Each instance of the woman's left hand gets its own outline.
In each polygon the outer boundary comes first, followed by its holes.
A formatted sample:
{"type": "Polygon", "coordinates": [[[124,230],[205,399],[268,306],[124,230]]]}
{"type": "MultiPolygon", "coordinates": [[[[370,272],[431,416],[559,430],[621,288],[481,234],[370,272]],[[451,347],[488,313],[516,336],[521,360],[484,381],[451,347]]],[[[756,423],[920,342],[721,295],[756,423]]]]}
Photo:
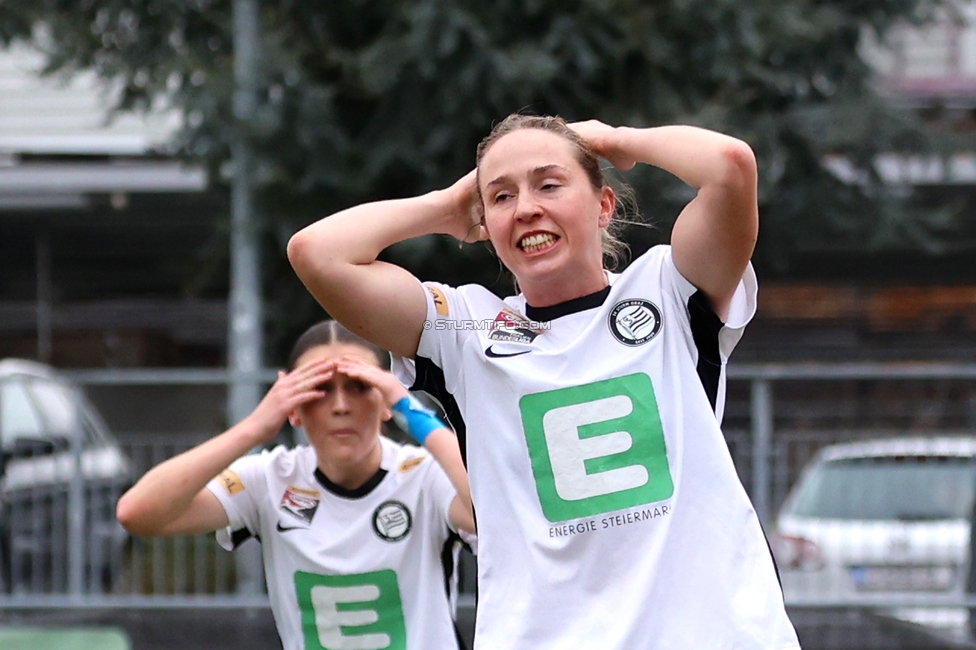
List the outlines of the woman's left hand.
{"type": "Polygon", "coordinates": [[[632,155],[621,149],[619,140],[620,132],[618,128],[610,126],[597,120],[586,120],[588,121],[568,123],[568,126],[579,134],[587,143],[596,154],[606,159],[618,169],[626,171],[634,167],[638,160],[632,155]]]}
{"type": "Polygon", "coordinates": [[[353,356],[346,356],[336,361],[335,370],[336,372],[358,380],[380,391],[387,406],[391,406],[409,394],[407,390],[392,373],[379,367],[353,356]]]}

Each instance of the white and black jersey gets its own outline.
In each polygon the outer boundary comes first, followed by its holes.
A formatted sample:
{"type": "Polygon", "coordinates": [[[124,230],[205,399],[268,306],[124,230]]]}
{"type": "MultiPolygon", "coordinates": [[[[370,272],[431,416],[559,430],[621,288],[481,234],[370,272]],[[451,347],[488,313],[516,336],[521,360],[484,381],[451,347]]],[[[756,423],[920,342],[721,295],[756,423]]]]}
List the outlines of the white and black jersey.
{"type": "Polygon", "coordinates": [[[350,491],[332,483],[318,468],[314,450],[306,446],[290,449],[282,447],[241,458],[207,485],[226,509],[231,525],[217,533],[218,539],[228,550],[252,535],[261,541],[271,605],[284,650],[418,650],[459,648],[446,586],[452,572],[450,546],[455,538],[449,527],[448,509],[456,493],[447,476],[426,450],[380,438],[383,450],[380,472],[359,489],[350,491]]]}
{"type": "Polygon", "coordinates": [[[720,321],[701,294],[675,268],[669,246],[657,246],[633,262],[623,274],[608,274],[610,286],[601,292],[547,308],[528,307],[521,295],[501,300],[483,287],[427,283],[428,315],[415,360],[394,359],[394,372],[409,387],[437,395],[464,443],[478,525],[479,595],[475,650],[558,648],[605,650],[777,650],[798,648],[764,533],[734,467],[719,424],[724,405],[725,362],[755,310],[757,287],[751,266],[739,284],[726,324],[720,321]]]}

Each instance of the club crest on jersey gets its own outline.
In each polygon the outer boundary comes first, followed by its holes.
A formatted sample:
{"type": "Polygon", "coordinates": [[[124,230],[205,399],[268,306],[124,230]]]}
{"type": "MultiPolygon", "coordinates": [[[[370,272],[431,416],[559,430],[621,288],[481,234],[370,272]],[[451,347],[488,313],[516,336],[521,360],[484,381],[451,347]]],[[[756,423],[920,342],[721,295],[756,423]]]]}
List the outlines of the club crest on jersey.
{"type": "Polygon", "coordinates": [[[320,503],[320,494],[318,491],[305,489],[292,486],[288,486],[283,495],[278,509],[288,513],[306,523],[310,523],[320,503]]]}
{"type": "Polygon", "coordinates": [[[649,301],[642,299],[628,299],[616,303],[609,313],[608,324],[610,331],[617,340],[627,346],[637,346],[642,345],[656,336],[660,331],[662,324],[662,315],[658,307],[649,301]]]}
{"type": "Polygon", "coordinates": [[[531,323],[518,313],[508,308],[505,308],[496,315],[494,322],[494,326],[487,338],[492,341],[521,343],[525,344],[532,343],[537,336],[542,333],[542,330],[533,329],[531,323]]]}
{"type": "Polygon", "coordinates": [[[412,527],[412,517],[406,505],[398,501],[392,500],[383,503],[377,507],[373,514],[373,529],[380,538],[390,542],[396,542],[405,538],[412,527]]]}

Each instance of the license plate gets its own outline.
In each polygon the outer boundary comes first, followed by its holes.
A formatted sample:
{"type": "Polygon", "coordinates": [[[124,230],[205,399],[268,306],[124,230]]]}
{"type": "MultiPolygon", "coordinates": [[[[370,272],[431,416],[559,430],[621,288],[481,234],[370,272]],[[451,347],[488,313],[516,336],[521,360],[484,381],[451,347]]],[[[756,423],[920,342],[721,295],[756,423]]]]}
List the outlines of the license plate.
{"type": "Polygon", "coordinates": [[[954,576],[954,568],[949,566],[869,566],[865,567],[851,567],[851,574],[855,587],[862,591],[945,591],[951,587],[954,576]]]}

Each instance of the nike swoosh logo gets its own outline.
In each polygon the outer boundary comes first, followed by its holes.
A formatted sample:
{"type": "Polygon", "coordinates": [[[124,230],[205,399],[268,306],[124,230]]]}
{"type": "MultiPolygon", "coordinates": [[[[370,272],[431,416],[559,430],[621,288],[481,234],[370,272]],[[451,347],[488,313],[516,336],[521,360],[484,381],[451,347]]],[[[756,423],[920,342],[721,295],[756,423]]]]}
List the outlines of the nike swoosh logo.
{"type": "Polygon", "coordinates": [[[276,526],[276,530],[279,532],[286,532],[301,529],[305,529],[305,527],[299,526],[294,526],[286,527],[282,526],[281,522],[279,521],[276,526]]]}
{"type": "Polygon", "coordinates": [[[518,356],[524,354],[531,352],[531,350],[527,350],[510,353],[500,353],[493,351],[492,346],[489,346],[485,351],[485,355],[490,358],[502,358],[518,356]]]}

